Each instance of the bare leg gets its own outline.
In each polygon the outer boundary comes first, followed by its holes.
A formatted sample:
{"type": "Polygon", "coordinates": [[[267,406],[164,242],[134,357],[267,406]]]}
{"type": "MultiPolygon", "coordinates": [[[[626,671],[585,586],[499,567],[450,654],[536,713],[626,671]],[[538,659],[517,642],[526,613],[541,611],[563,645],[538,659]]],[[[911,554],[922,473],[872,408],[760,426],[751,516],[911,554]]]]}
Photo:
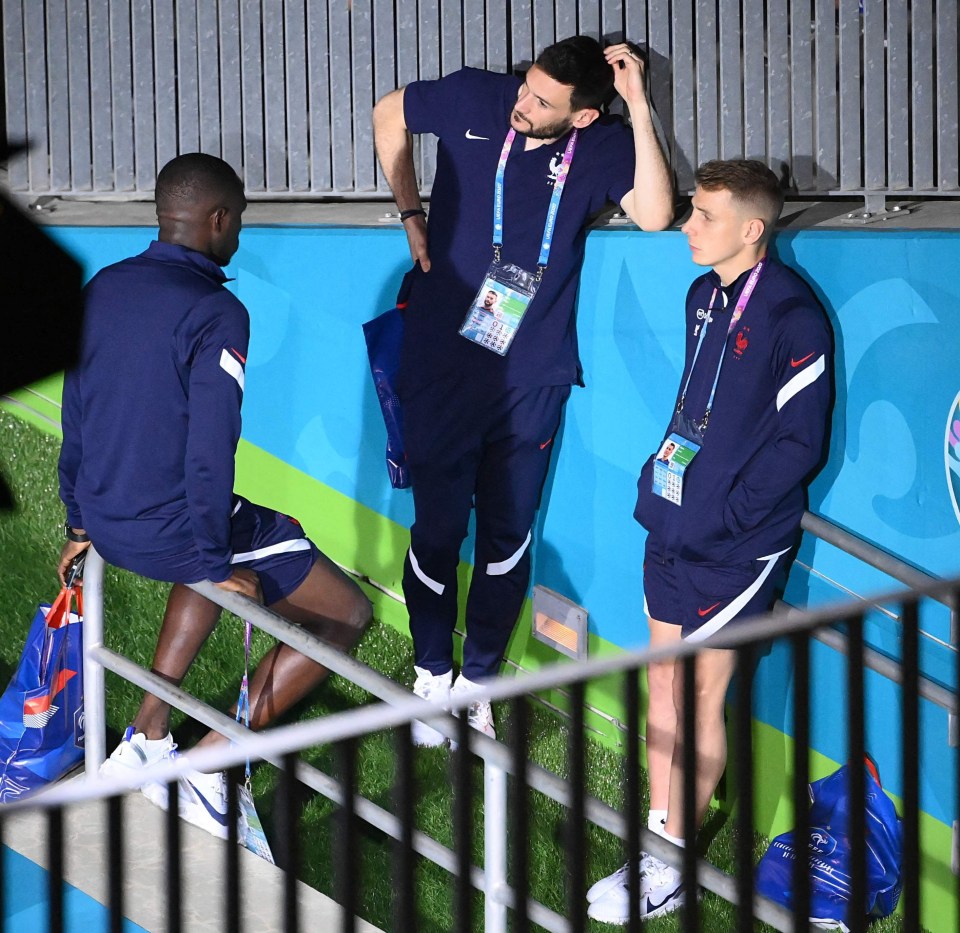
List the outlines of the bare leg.
{"type": "MultiPolygon", "coordinates": [[[[174,584],[170,591],[151,670],[175,685],[179,685],[202,646],[213,630],[220,616],[220,606],[180,584],[174,584]]],[[[161,739],[169,732],[170,705],[150,694],[145,694],[141,707],[133,722],[134,730],[143,733],[147,739],[161,739]]]]}
{"type": "MultiPolygon", "coordinates": [[[[671,769],[677,726],[676,708],[674,702],[674,662],[670,660],[651,664],[647,670],[649,700],[646,724],[646,749],[650,791],[650,809],[667,811],[670,792],[671,769]]],[[[681,626],[648,618],[651,648],[660,647],[678,642],[681,636],[681,626]]]]}
{"type": "MultiPolygon", "coordinates": [[[[723,712],[726,693],[735,668],[736,654],[729,650],[709,649],[698,655],[696,663],[696,732],[696,824],[700,825],[726,764],[727,746],[723,712]]],[[[669,802],[666,832],[680,838],[683,834],[683,687],[683,668],[678,665],[674,682],[674,698],[677,722],[677,740],[674,748],[669,791],[669,802]]]]}
{"type": "MultiPolygon", "coordinates": [[[[348,652],[357,642],[372,618],[371,604],[357,584],[350,579],[325,556],[320,555],[302,584],[287,597],[271,605],[272,609],[289,620],[299,624],[331,645],[348,652]]],[[[267,653],[256,668],[250,686],[251,727],[257,730],[264,727],[311,692],[328,674],[325,668],[284,644],[278,644],[267,653]]],[[[200,741],[197,747],[225,742],[226,738],[212,731],[200,741]]]]}

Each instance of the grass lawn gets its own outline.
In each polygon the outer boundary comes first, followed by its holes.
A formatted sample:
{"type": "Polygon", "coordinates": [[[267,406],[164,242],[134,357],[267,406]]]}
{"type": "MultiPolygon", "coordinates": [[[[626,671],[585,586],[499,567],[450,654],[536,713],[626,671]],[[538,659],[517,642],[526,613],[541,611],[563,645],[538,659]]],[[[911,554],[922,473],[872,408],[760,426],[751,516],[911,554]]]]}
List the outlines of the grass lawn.
{"type": "MultiPolygon", "coordinates": [[[[14,492],[17,506],[13,513],[0,513],[0,559],[5,583],[0,594],[0,675],[5,683],[15,667],[37,603],[55,596],[58,586],[55,570],[62,539],[63,509],[57,495],[56,461],[59,441],[0,410],[0,469],[14,492]]],[[[141,665],[149,665],[168,587],[109,567],[105,584],[106,643],[141,665]]],[[[564,812],[560,806],[531,791],[528,804],[533,837],[530,842],[531,894],[556,911],[565,912],[564,812]]],[[[185,680],[184,688],[215,706],[225,708],[236,699],[243,662],[242,626],[237,618],[225,615],[185,680]]],[[[420,828],[452,848],[451,755],[444,749],[424,749],[416,751],[417,811],[420,828]]],[[[306,790],[302,824],[303,880],[327,893],[334,893],[333,804],[306,790]]],[[[369,828],[362,840],[362,878],[358,880],[361,916],[387,930],[392,929],[391,843],[378,832],[369,828]]],[[[393,629],[375,621],[356,652],[364,663],[399,681],[411,684],[412,644],[393,629]]],[[[420,916],[417,933],[447,933],[451,928],[452,885],[450,875],[425,860],[420,860],[417,875],[420,916]]],[[[358,767],[361,793],[391,809],[393,766],[393,735],[379,733],[363,740],[358,767]]],[[[531,757],[560,776],[565,772],[567,730],[564,722],[538,704],[531,704],[531,757]]],[[[589,793],[613,805],[619,805],[622,761],[615,753],[591,742],[588,746],[589,793]]],[[[368,693],[334,676],[295,712],[298,719],[316,717],[372,701],[368,693]]],[[[108,674],[107,701],[108,748],[115,743],[140,704],[140,690],[108,674]]],[[[593,880],[612,871],[624,861],[620,842],[591,825],[587,877],[593,880]]],[[[717,866],[729,872],[733,864],[734,838],[731,821],[712,813],[709,824],[718,828],[705,855],[717,866]]],[[[269,837],[275,841],[273,817],[277,772],[268,765],[255,770],[254,789],[269,837]]],[[[725,933],[735,925],[733,907],[709,893],[702,901],[703,929],[725,933]]],[[[201,726],[175,713],[172,727],[180,745],[189,747],[204,732],[201,726]]],[[[332,748],[308,749],[304,758],[331,774],[336,772],[332,748]]],[[[478,799],[475,814],[475,862],[482,862],[482,807],[478,799]]],[[[646,928],[655,933],[681,929],[677,915],[651,922],[646,928]]],[[[255,630],[253,652],[257,659],[269,648],[270,639],[255,630]]],[[[879,933],[901,929],[899,921],[891,918],[872,927],[879,933]]],[[[475,930],[482,930],[482,901],[478,894],[474,901],[475,930]]],[[[510,728],[503,709],[497,719],[502,735],[510,728]]],[[[590,930],[611,930],[609,926],[591,922],[590,930]]],[[[765,839],[756,838],[757,855],[765,848],[765,839]]],[[[481,771],[477,766],[474,787],[480,788],[481,771]]]]}

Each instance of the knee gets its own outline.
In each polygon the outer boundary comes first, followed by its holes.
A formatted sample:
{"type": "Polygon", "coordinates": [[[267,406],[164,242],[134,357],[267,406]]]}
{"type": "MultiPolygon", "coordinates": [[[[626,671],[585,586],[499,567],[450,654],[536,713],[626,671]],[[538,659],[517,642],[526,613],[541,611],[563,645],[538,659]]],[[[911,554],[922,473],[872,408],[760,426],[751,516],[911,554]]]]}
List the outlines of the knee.
{"type": "Polygon", "coordinates": [[[674,662],[651,663],[647,669],[649,699],[651,706],[660,707],[664,705],[674,706],[674,662]]]}
{"type": "Polygon", "coordinates": [[[373,618],[373,605],[367,596],[358,588],[351,610],[347,619],[347,625],[356,632],[358,636],[367,629],[373,618]]]}

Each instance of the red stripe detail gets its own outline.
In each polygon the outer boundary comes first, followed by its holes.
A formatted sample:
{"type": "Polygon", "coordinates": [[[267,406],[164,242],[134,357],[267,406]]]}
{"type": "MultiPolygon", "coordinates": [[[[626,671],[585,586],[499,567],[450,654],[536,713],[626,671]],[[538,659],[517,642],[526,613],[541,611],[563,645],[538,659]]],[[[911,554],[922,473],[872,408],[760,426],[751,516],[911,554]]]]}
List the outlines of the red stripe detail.
{"type": "Polygon", "coordinates": [[[45,711],[49,708],[52,703],[53,698],[62,691],[69,680],[76,676],[77,672],[69,669],[63,669],[59,673],[50,693],[46,695],[28,700],[25,700],[23,709],[25,715],[36,715],[45,711]]]}

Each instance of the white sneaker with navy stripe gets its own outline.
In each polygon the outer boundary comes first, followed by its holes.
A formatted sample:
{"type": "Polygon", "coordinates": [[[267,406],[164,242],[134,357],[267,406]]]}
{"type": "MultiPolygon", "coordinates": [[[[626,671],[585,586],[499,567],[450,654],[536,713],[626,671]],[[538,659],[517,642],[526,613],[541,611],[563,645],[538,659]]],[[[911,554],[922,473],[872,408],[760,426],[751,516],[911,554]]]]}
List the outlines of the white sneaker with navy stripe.
{"type": "MultiPolygon", "coordinates": [[[[181,818],[221,839],[228,838],[227,796],[225,774],[221,772],[210,774],[191,769],[179,778],[178,785],[178,811],[181,818]]],[[[167,809],[168,803],[167,785],[153,782],[143,786],[142,792],[147,799],[163,809],[167,809]]],[[[172,759],[178,757],[178,753],[174,749],[167,756],[172,759]]]]}
{"type": "Polygon", "coordinates": [[[629,919],[630,884],[639,881],[640,889],[640,918],[645,921],[675,911],[685,903],[685,894],[682,876],[679,872],[651,855],[646,853],[635,870],[631,872],[629,863],[610,876],[599,881],[588,892],[588,900],[594,896],[587,913],[590,918],[609,924],[626,924],[629,919]]]}
{"type": "Polygon", "coordinates": [[[177,746],[169,732],[163,739],[149,741],[143,733],[134,731],[134,726],[127,726],[122,740],[106,761],[101,764],[98,772],[100,776],[109,777],[125,776],[134,771],[143,770],[166,759],[177,746]]]}

